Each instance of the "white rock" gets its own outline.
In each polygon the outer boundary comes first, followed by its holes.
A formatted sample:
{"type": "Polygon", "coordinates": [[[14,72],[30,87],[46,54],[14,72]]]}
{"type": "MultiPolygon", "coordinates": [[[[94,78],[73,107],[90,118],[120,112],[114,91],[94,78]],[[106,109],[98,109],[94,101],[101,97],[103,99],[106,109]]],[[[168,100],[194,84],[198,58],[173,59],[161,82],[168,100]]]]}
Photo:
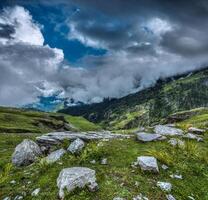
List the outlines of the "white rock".
{"type": "Polygon", "coordinates": [[[195,200],[195,198],[191,196],[188,196],[188,199],[193,200],[195,200]]]}
{"type": "Polygon", "coordinates": [[[167,200],[176,200],[173,195],[169,194],[167,195],[166,196],[167,200]]]}
{"type": "Polygon", "coordinates": [[[142,170],[146,171],[159,172],[159,170],[156,158],[149,156],[141,156],[137,158],[136,166],[137,165],[139,165],[140,166],[142,170]]]}
{"type": "Polygon", "coordinates": [[[96,160],[91,160],[90,163],[92,164],[96,164],[96,160]]]}
{"type": "Polygon", "coordinates": [[[31,194],[33,196],[37,196],[39,194],[40,190],[40,188],[38,188],[34,190],[31,194]]]}
{"type": "Polygon", "coordinates": [[[17,181],[13,180],[9,182],[12,184],[15,184],[16,182],[17,181]]]}
{"type": "Polygon", "coordinates": [[[158,181],[157,184],[157,186],[161,188],[161,190],[168,192],[170,192],[172,188],[172,184],[167,182],[162,182],[158,181]]]}
{"type": "Polygon", "coordinates": [[[164,125],[156,125],[154,130],[155,132],[156,133],[161,135],[170,136],[179,136],[183,135],[183,131],[180,129],[175,128],[164,125]]]}
{"type": "Polygon", "coordinates": [[[65,189],[69,192],[73,191],[76,188],[82,188],[90,185],[90,189],[91,191],[93,185],[97,187],[96,180],[95,171],[91,169],[83,167],[73,167],[71,168],[66,168],[61,171],[58,178],[57,179],[57,185],[59,189],[59,196],[60,198],[64,198],[64,191],[65,189]]]}
{"type": "Polygon", "coordinates": [[[163,164],[161,165],[163,166],[161,166],[163,170],[167,170],[169,167],[167,165],[163,164]]]}
{"type": "Polygon", "coordinates": [[[51,153],[45,158],[46,160],[46,162],[51,163],[53,163],[59,160],[66,152],[64,149],[60,149],[58,150],[57,150],[51,153]]]}
{"type": "Polygon", "coordinates": [[[75,154],[80,153],[82,149],[83,149],[85,145],[84,141],[78,138],[70,144],[67,150],[73,154],[75,154]]]}
{"type": "Polygon", "coordinates": [[[137,136],[137,140],[144,142],[148,142],[161,140],[165,140],[166,138],[166,137],[159,134],[156,134],[141,132],[137,133],[134,134],[137,136]]]}
{"type": "Polygon", "coordinates": [[[23,142],[16,146],[15,150],[12,156],[12,163],[16,166],[26,166],[32,163],[41,155],[41,151],[39,146],[33,141],[28,139],[24,139],[23,142]]]}
{"type": "Polygon", "coordinates": [[[11,200],[11,198],[10,197],[6,197],[2,200],[11,200]]]}
{"type": "Polygon", "coordinates": [[[177,179],[182,179],[182,175],[173,174],[169,176],[172,178],[177,179]]]}
{"type": "Polygon", "coordinates": [[[184,144],[184,141],[180,140],[181,139],[172,138],[167,142],[173,146],[180,146],[180,147],[184,146],[185,142],[184,144]]]}
{"type": "Polygon", "coordinates": [[[23,199],[23,196],[18,195],[13,199],[15,200],[19,200],[23,199]]]}
{"type": "Polygon", "coordinates": [[[188,132],[197,134],[201,134],[200,135],[204,133],[206,131],[203,129],[199,129],[194,127],[190,127],[188,130],[188,132]]]}
{"type": "Polygon", "coordinates": [[[101,161],[102,166],[103,165],[107,165],[108,163],[107,162],[107,158],[103,158],[101,161]]]}
{"type": "Polygon", "coordinates": [[[126,200],[124,198],[118,197],[114,197],[113,200],[126,200]]]}
{"type": "Polygon", "coordinates": [[[148,198],[140,193],[139,195],[133,198],[133,200],[150,200],[148,198]]]}

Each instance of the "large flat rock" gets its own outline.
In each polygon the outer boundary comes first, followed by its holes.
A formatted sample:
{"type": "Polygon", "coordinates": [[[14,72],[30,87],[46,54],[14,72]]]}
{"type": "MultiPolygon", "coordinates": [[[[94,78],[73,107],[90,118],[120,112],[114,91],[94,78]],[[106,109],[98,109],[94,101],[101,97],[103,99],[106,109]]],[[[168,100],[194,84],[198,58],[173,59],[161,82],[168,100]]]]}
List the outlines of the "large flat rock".
{"type": "Polygon", "coordinates": [[[166,125],[156,125],[155,128],[155,130],[154,130],[156,134],[158,134],[168,136],[179,136],[183,135],[183,131],[181,129],[170,127],[166,125]]]}
{"type": "Polygon", "coordinates": [[[144,132],[139,132],[134,134],[136,135],[138,141],[144,142],[148,142],[161,140],[165,140],[166,138],[166,137],[159,134],[148,133],[144,132]]]}
{"type": "Polygon", "coordinates": [[[107,139],[114,139],[125,138],[129,138],[132,136],[130,135],[118,134],[114,134],[109,131],[105,131],[93,132],[94,131],[86,132],[77,132],[70,131],[66,132],[54,132],[46,134],[36,138],[36,139],[39,144],[50,145],[58,144],[62,142],[62,141],[66,139],[70,141],[73,141],[77,139],[78,138],[83,140],[84,141],[98,140],[107,139]]]}

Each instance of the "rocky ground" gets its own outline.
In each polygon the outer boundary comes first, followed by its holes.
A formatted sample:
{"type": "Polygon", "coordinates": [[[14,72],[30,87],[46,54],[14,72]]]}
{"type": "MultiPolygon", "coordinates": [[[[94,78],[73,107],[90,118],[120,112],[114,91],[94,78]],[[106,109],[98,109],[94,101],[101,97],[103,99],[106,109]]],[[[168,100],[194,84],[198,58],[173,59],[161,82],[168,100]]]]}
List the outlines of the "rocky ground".
{"type": "Polygon", "coordinates": [[[184,121],[176,124],[157,125],[153,127],[145,127],[132,131],[118,131],[120,134],[102,131],[92,132],[69,132],[53,133],[42,135],[0,134],[0,165],[3,169],[0,179],[0,199],[8,200],[27,199],[59,199],[82,200],[162,200],[187,199],[204,200],[208,199],[207,191],[208,185],[208,141],[207,130],[204,128],[191,126],[184,129],[184,121]]]}

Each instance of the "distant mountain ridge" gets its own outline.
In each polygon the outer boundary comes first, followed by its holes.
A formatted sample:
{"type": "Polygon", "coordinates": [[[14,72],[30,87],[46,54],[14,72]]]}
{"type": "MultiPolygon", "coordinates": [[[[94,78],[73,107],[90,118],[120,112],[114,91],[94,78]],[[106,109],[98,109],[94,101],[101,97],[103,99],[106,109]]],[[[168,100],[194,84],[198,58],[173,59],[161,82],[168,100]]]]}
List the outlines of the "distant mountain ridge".
{"type": "Polygon", "coordinates": [[[77,116],[82,116],[91,121],[103,124],[103,125],[114,129],[120,129],[131,128],[135,127],[139,125],[149,125],[158,121],[164,118],[173,113],[180,111],[187,110],[200,107],[208,107],[208,67],[202,69],[163,79],[158,80],[155,86],[145,89],[141,91],[124,97],[119,99],[114,99],[106,98],[103,102],[86,105],[75,106],[62,109],[59,112],[65,113],[77,116]]]}

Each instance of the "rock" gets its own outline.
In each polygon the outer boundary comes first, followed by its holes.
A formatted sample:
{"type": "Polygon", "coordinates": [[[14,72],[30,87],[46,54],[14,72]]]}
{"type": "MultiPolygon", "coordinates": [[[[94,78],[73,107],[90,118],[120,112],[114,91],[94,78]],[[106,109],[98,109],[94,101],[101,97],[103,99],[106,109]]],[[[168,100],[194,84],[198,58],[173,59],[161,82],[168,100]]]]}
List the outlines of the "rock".
{"type": "Polygon", "coordinates": [[[140,193],[139,195],[133,198],[133,200],[149,200],[149,199],[140,193]]]}
{"type": "Polygon", "coordinates": [[[169,200],[176,200],[171,194],[167,194],[169,195],[166,195],[166,199],[169,200]]]}
{"type": "Polygon", "coordinates": [[[40,190],[40,188],[38,188],[34,190],[31,194],[33,196],[37,196],[39,194],[40,190]]]}
{"type": "Polygon", "coordinates": [[[182,179],[182,175],[173,174],[169,176],[172,178],[177,179],[182,179]]]}
{"type": "Polygon", "coordinates": [[[84,141],[78,138],[70,144],[67,150],[68,151],[72,153],[72,154],[76,154],[80,153],[82,149],[83,149],[85,145],[84,141]]]}
{"type": "Polygon", "coordinates": [[[12,184],[15,184],[16,182],[17,181],[13,180],[9,182],[12,184]]]}
{"type": "Polygon", "coordinates": [[[140,182],[136,181],[134,185],[137,187],[140,185],[140,182]]]}
{"type": "Polygon", "coordinates": [[[190,127],[189,129],[188,127],[188,132],[201,135],[202,134],[206,131],[203,129],[199,129],[194,127],[190,127]]]}
{"type": "Polygon", "coordinates": [[[161,190],[168,192],[170,192],[172,188],[172,184],[167,182],[157,182],[157,186],[161,188],[161,190]]]}
{"type": "Polygon", "coordinates": [[[160,167],[164,170],[167,170],[169,167],[166,165],[164,164],[160,167]]]}
{"type": "Polygon", "coordinates": [[[171,139],[167,142],[173,146],[180,146],[180,147],[184,146],[185,143],[183,143],[185,142],[179,139],[173,138],[171,139]]]}
{"type": "Polygon", "coordinates": [[[101,161],[101,165],[107,165],[107,158],[103,158],[101,161]]]}
{"type": "Polygon", "coordinates": [[[6,197],[2,200],[11,200],[11,198],[10,197],[6,197]]]}
{"type": "Polygon", "coordinates": [[[53,163],[59,160],[66,152],[64,149],[61,149],[57,150],[51,153],[45,158],[46,162],[51,163],[53,163]]]}
{"type": "Polygon", "coordinates": [[[46,146],[51,145],[55,145],[60,143],[64,140],[66,139],[70,141],[73,141],[77,139],[78,138],[82,139],[84,141],[100,140],[105,139],[115,139],[126,138],[130,138],[131,136],[132,135],[116,134],[112,133],[109,131],[103,131],[95,132],[91,131],[87,132],[77,132],[70,131],[66,132],[54,132],[46,134],[36,138],[37,142],[46,146]]]}
{"type": "Polygon", "coordinates": [[[89,162],[92,164],[96,164],[96,160],[93,160],[89,162]]]}
{"type": "Polygon", "coordinates": [[[137,133],[135,133],[137,138],[137,140],[144,142],[148,142],[161,140],[165,140],[166,138],[166,137],[159,134],[156,134],[141,132],[137,133]]]}
{"type": "Polygon", "coordinates": [[[69,192],[73,191],[76,188],[82,188],[86,186],[88,186],[92,192],[93,188],[91,187],[95,186],[97,190],[95,171],[91,169],[83,167],[73,167],[71,168],[66,168],[61,171],[58,178],[57,179],[57,185],[59,189],[59,196],[60,198],[64,198],[64,191],[65,189],[69,192]]]}
{"type": "Polygon", "coordinates": [[[24,139],[23,142],[16,146],[15,150],[12,156],[12,163],[16,166],[26,166],[32,163],[41,155],[41,151],[39,147],[34,141],[28,139],[24,139]]]}
{"type": "Polygon", "coordinates": [[[156,133],[161,135],[170,136],[179,136],[183,135],[183,131],[180,129],[175,128],[164,125],[156,125],[154,130],[155,132],[156,133]]]}
{"type": "Polygon", "coordinates": [[[137,158],[136,166],[137,165],[139,165],[143,171],[151,171],[157,173],[159,172],[159,168],[158,167],[156,158],[149,156],[141,156],[137,158]]]}
{"type": "Polygon", "coordinates": [[[118,197],[114,197],[113,200],[126,200],[124,198],[118,197]]]}
{"type": "Polygon", "coordinates": [[[19,200],[23,199],[23,196],[18,195],[13,199],[15,200],[19,200]]]}
{"type": "Polygon", "coordinates": [[[191,196],[188,196],[188,199],[193,200],[195,200],[195,198],[191,196]]]}
{"type": "Polygon", "coordinates": [[[99,188],[98,184],[95,182],[94,182],[89,185],[88,186],[89,191],[92,192],[96,192],[99,188]]]}
{"type": "Polygon", "coordinates": [[[203,141],[203,138],[202,138],[197,135],[195,135],[191,133],[188,133],[182,137],[193,140],[197,140],[199,142],[203,141]]]}

